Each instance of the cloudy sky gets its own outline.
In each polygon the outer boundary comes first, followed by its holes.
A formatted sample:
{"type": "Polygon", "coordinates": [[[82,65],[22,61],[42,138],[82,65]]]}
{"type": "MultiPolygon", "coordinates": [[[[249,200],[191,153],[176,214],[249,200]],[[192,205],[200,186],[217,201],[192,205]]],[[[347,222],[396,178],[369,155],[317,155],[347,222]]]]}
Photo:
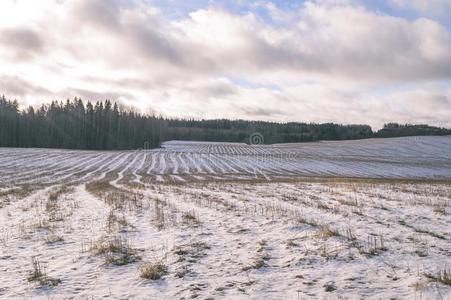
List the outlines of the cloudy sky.
{"type": "Polygon", "coordinates": [[[288,1],[200,0],[194,1],[154,0],[0,0],[0,93],[9,98],[17,98],[22,106],[35,105],[55,99],[63,100],[77,96],[87,100],[111,99],[136,107],[145,112],[153,111],[169,116],[204,118],[239,118],[278,121],[365,123],[377,128],[390,121],[430,124],[451,127],[451,4],[450,0],[344,0],[288,1]]]}

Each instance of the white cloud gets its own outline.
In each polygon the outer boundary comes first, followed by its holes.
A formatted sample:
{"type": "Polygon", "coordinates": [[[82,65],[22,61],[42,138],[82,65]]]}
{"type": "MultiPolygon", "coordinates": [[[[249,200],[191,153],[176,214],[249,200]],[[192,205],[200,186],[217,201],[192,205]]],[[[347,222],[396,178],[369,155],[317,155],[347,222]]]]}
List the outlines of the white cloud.
{"type": "Polygon", "coordinates": [[[430,86],[427,82],[447,82],[451,77],[451,36],[449,31],[438,22],[422,18],[411,21],[370,11],[349,1],[324,1],[308,2],[295,12],[286,12],[269,2],[260,2],[274,18],[274,23],[268,23],[251,11],[241,14],[210,7],[191,12],[188,16],[175,20],[167,19],[158,7],[151,7],[146,1],[104,0],[41,1],[5,0],[0,3],[0,87],[7,96],[20,98],[23,103],[36,103],[41,100],[82,96],[96,101],[106,97],[143,108],[148,106],[165,114],[175,116],[248,118],[281,121],[301,121],[359,123],[368,123],[377,127],[388,121],[414,122],[418,121],[449,126],[449,87],[442,84],[430,86]],[[408,84],[409,90],[401,92],[373,93],[375,89],[391,88],[408,84]],[[437,112],[440,105],[446,108],[437,112]]]}
{"type": "Polygon", "coordinates": [[[448,0],[389,0],[395,7],[400,8],[406,10],[410,10],[427,17],[432,18],[438,18],[436,19],[446,22],[450,22],[449,17],[451,14],[451,2],[448,0]]]}

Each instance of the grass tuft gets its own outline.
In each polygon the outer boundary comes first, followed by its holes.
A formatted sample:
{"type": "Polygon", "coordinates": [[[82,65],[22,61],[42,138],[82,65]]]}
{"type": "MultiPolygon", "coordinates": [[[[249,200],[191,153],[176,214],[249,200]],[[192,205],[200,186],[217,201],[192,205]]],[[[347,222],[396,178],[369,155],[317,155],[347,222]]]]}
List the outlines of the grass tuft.
{"type": "Polygon", "coordinates": [[[246,265],[243,269],[243,271],[247,271],[253,269],[258,270],[256,269],[260,269],[264,267],[267,267],[267,265],[264,258],[260,257],[257,257],[252,263],[247,266],[246,265]]]}
{"type": "Polygon", "coordinates": [[[435,282],[441,283],[445,285],[451,286],[451,269],[445,269],[447,268],[440,270],[435,274],[428,273],[424,274],[426,277],[435,282]]]}
{"type": "Polygon", "coordinates": [[[33,270],[28,278],[29,283],[30,282],[37,282],[41,287],[44,286],[48,286],[53,287],[59,285],[62,281],[59,279],[52,278],[47,275],[44,267],[36,257],[32,257],[33,270]]]}
{"type": "Polygon", "coordinates": [[[45,241],[46,241],[47,244],[53,244],[61,242],[65,241],[64,240],[64,238],[62,236],[53,234],[48,236],[47,236],[45,241]]]}
{"type": "Polygon", "coordinates": [[[92,246],[91,250],[98,255],[105,255],[106,263],[118,266],[126,265],[140,260],[141,259],[137,254],[137,249],[133,248],[128,240],[120,237],[116,237],[112,239],[105,241],[100,241],[92,246]]]}
{"type": "Polygon", "coordinates": [[[139,269],[139,273],[141,278],[152,280],[158,280],[162,278],[163,276],[167,274],[167,266],[161,261],[157,261],[159,262],[147,262],[140,266],[139,269]]]}

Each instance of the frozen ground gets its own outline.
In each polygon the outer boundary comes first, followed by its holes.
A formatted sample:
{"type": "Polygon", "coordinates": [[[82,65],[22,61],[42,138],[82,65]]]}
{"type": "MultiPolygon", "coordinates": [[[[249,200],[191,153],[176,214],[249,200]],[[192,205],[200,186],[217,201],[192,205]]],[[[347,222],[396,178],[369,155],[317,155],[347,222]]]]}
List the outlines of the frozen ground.
{"type": "Polygon", "coordinates": [[[61,298],[214,299],[338,299],[451,299],[451,206],[451,137],[420,137],[373,140],[256,146],[232,144],[169,142],[160,150],[106,152],[35,149],[0,149],[0,298],[61,298]]]}
{"type": "Polygon", "coordinates": [[[268,180],[304,176],[333,176],[383,178],[442,178],[451,179],[451,136],[444,137],[415,137],[350,141],[324,142],[297,144],[266,145],[252,146],[234,143],[201,143],[173,141],[165,143],[161,149],[128,151],[111,151],[107,152],[39,149],[26,149],[0,148],[0,188],[17,184],[42,184],[84,182],[120,172],[124,176],[132,176],[136,182],[176,182],[226,179],[248,179],[263,178],[268,180]]]}

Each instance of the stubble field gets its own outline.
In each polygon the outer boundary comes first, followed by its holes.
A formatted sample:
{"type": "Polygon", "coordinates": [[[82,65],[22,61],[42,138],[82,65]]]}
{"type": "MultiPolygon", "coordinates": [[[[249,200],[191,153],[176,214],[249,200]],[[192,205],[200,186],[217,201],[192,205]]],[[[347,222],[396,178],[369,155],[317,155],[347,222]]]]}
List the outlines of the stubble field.
{"type": "Polygon", "coordinates": [[[61,298],[214,299],[229,298],[248,299],[299,299],[338,298],[451,299],[451,261],[451,137],[413,137],[406,138],[266,146],[248,146],[243,144],[172,142],[165,143],[162,149],[110,152],[41,149],[0,149],[0,298],[61,298]]]}

